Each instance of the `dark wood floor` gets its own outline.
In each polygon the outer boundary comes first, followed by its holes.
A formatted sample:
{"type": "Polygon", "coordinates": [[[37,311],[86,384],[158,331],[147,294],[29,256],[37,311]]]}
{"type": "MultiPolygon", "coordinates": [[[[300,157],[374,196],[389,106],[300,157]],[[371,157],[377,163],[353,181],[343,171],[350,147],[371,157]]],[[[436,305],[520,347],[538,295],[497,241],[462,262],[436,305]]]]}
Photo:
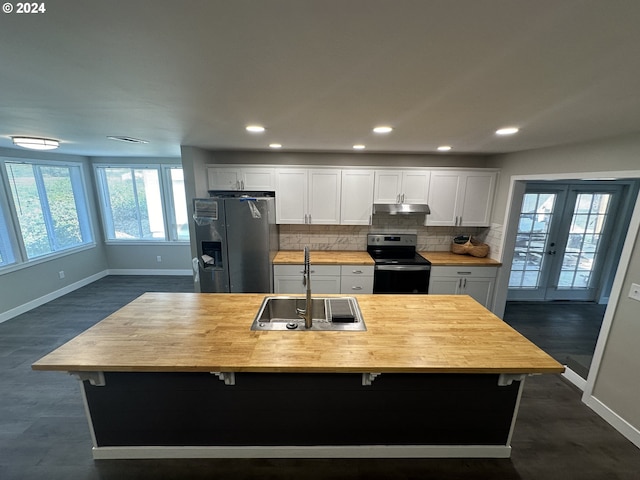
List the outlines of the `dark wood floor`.
{"type": "Polygon", "coordinates": [[[586,379],[593,355],[606,307],[607,306],[589,302],[507,302],[503,319],[523,335],[560,362],[568,366],[577,374],[586,379]]]}
{"type": "Polygon", "coordinates": [[[347,459],[334,460],[286,459],[256,460],[249,459],[203,460],[94,461],[91,456],[91,441],[77,380],[63,373],[31,371],[31,363],[103,318],[145,291],[191,291],[191,279],[187,277],[126,277],[110,276],[4,323],[0,324],[0,480],[44,479],[48,480],[205,479],[335,479],[541,480],[636,480],[640,471],[640,451],[580,401],[580,392],[556,374],[527,378],[512,444],[513,451],[511,459],[424,459],[396,460],[380,458],[367,460],[347,459]]]}

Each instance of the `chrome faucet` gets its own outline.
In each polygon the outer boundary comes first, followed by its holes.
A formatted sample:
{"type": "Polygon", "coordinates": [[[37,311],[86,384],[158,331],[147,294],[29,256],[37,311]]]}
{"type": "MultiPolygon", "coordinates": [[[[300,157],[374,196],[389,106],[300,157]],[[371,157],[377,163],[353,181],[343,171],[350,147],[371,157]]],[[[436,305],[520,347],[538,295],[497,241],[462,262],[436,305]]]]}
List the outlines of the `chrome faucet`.
{"type": "Polygon", "coordinates": [[[310,265],[309,246],[304,246],[304,261],[303,280],[303,284],[306,288],[306,302],[305,309],[296,308],[296,310],[299,317],[304,319],[306,329],[310,329],[312,326],[312,300],[311,296],[310,273],[310,265]]]}

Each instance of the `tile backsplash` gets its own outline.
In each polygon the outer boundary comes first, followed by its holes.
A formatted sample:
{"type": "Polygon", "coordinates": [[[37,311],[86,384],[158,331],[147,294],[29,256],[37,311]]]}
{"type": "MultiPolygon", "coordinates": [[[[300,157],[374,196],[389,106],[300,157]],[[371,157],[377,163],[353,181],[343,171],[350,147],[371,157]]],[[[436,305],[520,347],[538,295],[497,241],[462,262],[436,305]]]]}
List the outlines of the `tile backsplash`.
{"type": "Polygon", "coordinates": [[[353,250],[362,251],[366,250],[366,237],[368,233],[410,233],[417,234],[417,250],[422,251],[448,251],[453,238],[457,235],[471,235],[479,241],[485,242],[489,229],[476,227],[428,227],[423,225],[424,216],[418,215],[398,215],[376,214],[373,218],[373,224],[360,226],[336,225],[280,225],[280,250],[294,250],[303,249],[307,244],[311,249],[320,250],[353,250]]]}

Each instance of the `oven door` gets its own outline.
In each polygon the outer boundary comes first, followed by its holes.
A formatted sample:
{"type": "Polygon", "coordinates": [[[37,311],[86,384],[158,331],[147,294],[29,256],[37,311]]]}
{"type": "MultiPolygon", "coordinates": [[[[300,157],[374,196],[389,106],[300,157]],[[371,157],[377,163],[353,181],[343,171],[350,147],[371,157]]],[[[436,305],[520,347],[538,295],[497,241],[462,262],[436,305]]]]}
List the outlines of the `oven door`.
{"type": "Polygon", "coordinates": [[[429,286],[430,266],[426,265],[376,265],[374,271],[374,279],[373,294],[427,294],[429,286]]]}

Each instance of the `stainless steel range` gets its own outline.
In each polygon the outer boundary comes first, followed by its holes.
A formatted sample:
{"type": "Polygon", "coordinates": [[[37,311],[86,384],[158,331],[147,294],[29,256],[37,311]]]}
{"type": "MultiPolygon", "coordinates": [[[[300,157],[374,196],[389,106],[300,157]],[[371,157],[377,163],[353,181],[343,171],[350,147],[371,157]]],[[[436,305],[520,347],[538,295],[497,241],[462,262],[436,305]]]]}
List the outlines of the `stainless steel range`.
{"type": "Polygon", "coordinates": [[[367,234],[367,251],[375,261],[373,293],[402,294],[428,294],[431,263],[416,252],[417,234],[367,234]]]}

